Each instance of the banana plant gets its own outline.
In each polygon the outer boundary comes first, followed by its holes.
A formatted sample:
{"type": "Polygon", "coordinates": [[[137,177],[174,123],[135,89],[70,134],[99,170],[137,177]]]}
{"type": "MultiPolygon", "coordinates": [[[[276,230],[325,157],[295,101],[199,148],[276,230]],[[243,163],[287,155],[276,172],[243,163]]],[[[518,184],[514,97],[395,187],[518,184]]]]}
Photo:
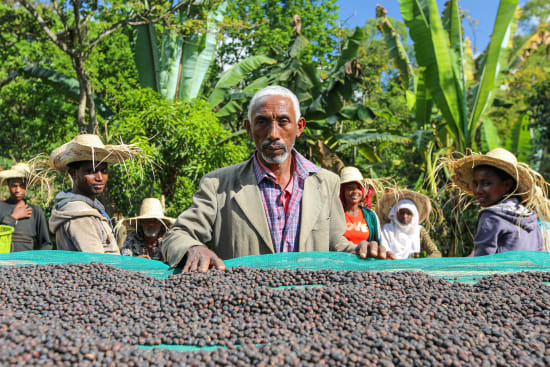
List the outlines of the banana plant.
{"type": "MultiPolygon", "coordinates": [[[[214,58],[217,44],[217,36],[219,23],[223,20],[228,4],[227,0],[220,3],[215,9],[208,14],[206,31],[203,33],[195,32],[190,36],[186,38],[179,35],[176,28],[165,29],[162,34],[158,35],[154,24],[138,25],[135,29],[133,47],[134,59],[138,71],[140,83],[144,87],[149,87],[161,94],[166,100],[187,99],[198,97],[210,66],[214,58]]],[[[176,15],[177,21],[181,26],[193,18],[193,7],[203,6],[206,0],[196,0],[189,4],[189,8],[180,8],[176,15]]],[[[146,0],[144,2],[145,7],[150,6],[146,0]]]]}
{"type": "MultiPolygon", "coordinates": [[[[383,8],[377,10],[379,28],[391,50],[391,54],[399,71],[405,88],[408,105],[415,117],[417,129],[423,131],[424,137],[431,135],[432,139],[413,139],[416,147],[423,157],[428,175],[430,188],[434,195],[437,189],[433,175],[434,166],[441,154],[453,149],[465,152],[467,148],[476,148],[475,139],[477,131],[486,119],[486,114],[493,102],[496,89],[503,71],[507,69],[512,37],[516,28],[519,15],[518,0],[501,0],[498,10],[490,44],[480,60],[476,71],[469,42],[463,35],[458,0],[448,1],[441,17],[435,0],[400,0],[402,14],[412,40],[418,67],[413,67],[401,42],[383,8]],[[479,76],[478,81],[473,77],[479,76]]],[[[496,140],[485,135],[485,145],[494,144],[496,140]]],[[[483,132],[492,133],[497,132],[489,126],[483,132]]]]}

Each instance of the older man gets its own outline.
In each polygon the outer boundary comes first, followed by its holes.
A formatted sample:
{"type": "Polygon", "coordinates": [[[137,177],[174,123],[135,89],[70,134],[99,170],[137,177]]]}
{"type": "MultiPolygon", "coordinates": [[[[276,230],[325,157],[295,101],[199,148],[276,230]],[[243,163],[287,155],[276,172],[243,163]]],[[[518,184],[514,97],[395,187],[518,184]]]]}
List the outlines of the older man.
{"type": "Polygon", "coordinates": [[[181,214],[166,236],[163,248],[164,257],[171,266],[183,265],[185,271],[206,271],[210,268],[224,269],[223,260],[243,256],[280,252],[325,251],[357,252],[361,257],[393,258],[393,254],[388,253],[374,242],[368,243],[364,241],[356,246],[343,236],[346,227],[342,206],[339,200],[339,176],[316,166],[305,158],[293,148],[296,138],[302,134],[306,121],[301,115],[297,97],[287,89],[277,85],[260,90],[251,100],[245,125],[248,134],[254,141],[256,150],[250,159],[244,162],[217,170],[205,175],[201,181],[199,191],[194,194],[192,206],[181,214]]]}
{"type": "Polygon", "coordinates": [[[248,134],[254,141],[256,149],[250,160],[211,172],[202,178],[199,189],[193,197],[193,205],[181,214],[172,228],[167,234],[162,248],[164,257],[171,266],[184,265],[184,271],[206,271],[211,268],[225,269],[222,259],[229,259],[241,256],[297,251],[336,251],[355,252],[362,257],[394,258],[394,256],[376,243],[363,241],[357,247],[343,236],[346,228],[343,209],[338,197],[340,183],[337,175],[320,168],[305,158],[293,148],[296,138],[301,135],[306,123],[304,118],[300,116],[300,105],[295,95],[289,89],[273,85],[260,91],[251,99],[245,124],[248,134]]]}
{"type": "Polygon", "coordinates": [[[54,206],[49,222],[50,230],[55,233],[58,249],[62,250],[101,253],[120,254],[114,235],[111,220],[104,207],[96,197],[104,191],[109,176],[108,165],[117,163],[131,156],[131,147],[123,145],[104,145],[98,136],[89,134],[82,134],[53,151],[50,156],[50,165],[59,171],[64,172],[68,171],[73,182],[72,189],[58,194],[55,198],[54,206]]]}

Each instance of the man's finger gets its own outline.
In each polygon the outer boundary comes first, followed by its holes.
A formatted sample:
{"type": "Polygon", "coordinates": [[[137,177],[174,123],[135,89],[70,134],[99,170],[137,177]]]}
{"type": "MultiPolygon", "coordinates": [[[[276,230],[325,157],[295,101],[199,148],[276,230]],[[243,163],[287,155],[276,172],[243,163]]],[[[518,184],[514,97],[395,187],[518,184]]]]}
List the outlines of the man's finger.
{"type": "Polygon", "coordinates": [[[387,251],[386,254],[387,258],[392,259],[390,260],[395,260],[397,259],[394,253],[390,251],[387,251]]]}
{"type": "Polygon", "coordinates": [[[191,263],[189,271],[192,272],[196,272],[198,270],[199,260],[197,257],[193,257],[191,263]]]}
{"type": "Polygon", "coordinates": [[[215,268],[219,270],[225,270],[225,265],[221,259],[218,257],[216,256],[211,258],[211,263],[214,267],[215,268]]]}
{"type": "Polygon", "coordinates": [[[381,259],[386,259],[387,253],[385,247],[381,246],[380,246],[378,248],[378,258],[381,259]]]}
{"type": "Polygon", "coordinates": [[[367,257],[367,251],[368,243],[365,241],[361,241],[358,245],[357,252],[361,259],[362,257],[363,259],[367,257]]]}
{"type": "Polygon", "coordinates": [[[375,242],[371,242],[368,246],[368,251],[369,257],[371,257],[376,258],[378,255],[378,244],[375,242]]]}
{"type": "Polygon", "coordinates": [[[200,259],[198,269],[199,272],[203,273],[207,272],[210,266],[211,258],[207,256],[201,256],[200,259]]]}

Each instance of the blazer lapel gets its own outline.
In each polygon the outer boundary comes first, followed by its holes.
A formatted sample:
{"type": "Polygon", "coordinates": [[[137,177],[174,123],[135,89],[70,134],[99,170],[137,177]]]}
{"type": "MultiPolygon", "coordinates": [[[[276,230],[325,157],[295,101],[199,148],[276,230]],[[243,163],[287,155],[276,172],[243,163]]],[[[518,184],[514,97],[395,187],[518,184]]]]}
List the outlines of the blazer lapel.
{"type": "Polygon", "coordinates": [[[317,178],[311,175],[304,181],[304,189],[301,204],[300,232],[299,239],[299,250],[300,252],[304,251],[303,247],[305,242],[310,235],[314,224],[315,224],[321,211],[323,203],[325,199],[321,194],[319,186],[319,182],[317,178]]]}
{"type": "Polygon", "coordinates": [[[274,253],[274,249],[263,203],[260,191],[254,172],[252,162],[251,162],[244,171],[241,183],[242,185],[235,195],[234,199],[250,223],[250,224],[256,231],[269,249],[274,253]]]}

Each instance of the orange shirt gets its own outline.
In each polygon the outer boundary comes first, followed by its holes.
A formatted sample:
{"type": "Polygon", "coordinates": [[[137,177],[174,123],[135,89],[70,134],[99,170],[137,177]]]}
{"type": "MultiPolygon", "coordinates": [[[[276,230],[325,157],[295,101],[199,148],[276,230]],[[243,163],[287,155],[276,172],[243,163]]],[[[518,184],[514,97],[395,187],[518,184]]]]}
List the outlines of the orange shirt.
{"type": "Polygon", "coordinates": [[[345,213],[346,227],[346,231],[344,235],[348,240],[356,244],[363,240],[368,240],[370,235],[370,231],[365,220],[362,210],[360,210],[358,215],[354,217],[347,213],[345,213]]]}

